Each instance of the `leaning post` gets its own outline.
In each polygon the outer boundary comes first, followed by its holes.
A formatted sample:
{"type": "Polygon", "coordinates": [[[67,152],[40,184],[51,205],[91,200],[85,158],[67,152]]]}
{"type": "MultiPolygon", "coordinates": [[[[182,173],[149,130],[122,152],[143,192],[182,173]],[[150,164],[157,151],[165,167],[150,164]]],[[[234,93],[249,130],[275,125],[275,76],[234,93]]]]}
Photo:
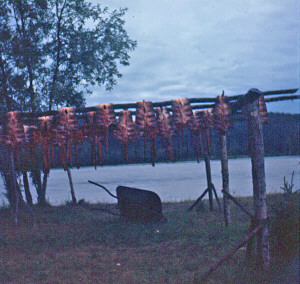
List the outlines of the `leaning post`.
{"type": "MultiPolygon", "coordinates": [[[[245,103],[243,109],[245,116],[246,114],[248,125],[248,137],[249,153],[251,157],[254,204],[256,226],[266,223],[267,217],[266,192],[265,167],[264,164],[264,149],[263,136],[262,123],[259,108],[259,98],[263,93],[256,89],[250,89],[245,96],[245,103]]],[[[257,257],[259,268],[268,268],[270,260],[268,233],[268,229],[267,225],[258,233],[257,248],[257,257]]]]}
{"type": "Polygon", "coordinates": [[[75,194],[73,183],[71,172],[69,167],[67,167],[67,171],[66,169],[68,175],[70,186],[72,199],[72,203],[75,204],[77,203],[77,200],[75,194]]]}

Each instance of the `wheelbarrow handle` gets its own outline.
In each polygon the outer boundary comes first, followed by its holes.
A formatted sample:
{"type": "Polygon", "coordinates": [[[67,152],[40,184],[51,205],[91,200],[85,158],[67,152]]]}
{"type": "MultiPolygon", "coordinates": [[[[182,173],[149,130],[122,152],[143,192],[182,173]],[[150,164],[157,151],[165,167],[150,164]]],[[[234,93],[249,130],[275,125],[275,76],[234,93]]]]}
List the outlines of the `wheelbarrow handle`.
{"type": "MultiPolygon", "coordinates": [[[[125,200],[130,203],[133,204],[138,207],[144,210],[145,211],[158,216],[165,220],[165,221],[167,220],[162,214],[162,213],[155,212],[141,205],[137,204],[131,200],[127,198],[123,198],[121,199],[125,200]]],[[[108,189],[104,187],[104,186],[92,181],[88,180],[89,183],[93,184],[102,188],[110,195],[115,198],[119,200],[119,198],[111,193],[108,189]]]]}
{"type": "Polygon", "coordinates": [[[104,186],[90,180],[87,181],[92,184],[93,184],[102,188],[111,196],[117,199],[118,199],[118,197],[114,195],[106,188],[104,186]]]}

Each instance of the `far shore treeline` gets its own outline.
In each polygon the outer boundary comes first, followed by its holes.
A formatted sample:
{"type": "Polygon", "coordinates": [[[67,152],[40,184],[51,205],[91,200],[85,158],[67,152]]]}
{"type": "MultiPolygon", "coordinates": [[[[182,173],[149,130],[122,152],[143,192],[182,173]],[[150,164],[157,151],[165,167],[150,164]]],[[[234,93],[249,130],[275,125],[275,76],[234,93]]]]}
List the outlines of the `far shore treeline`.
{"type": "MultiPolygon", "coordinates": [[[[265,152],[265,156],[300,155],[300,114],[269,113],[269,124],[263,124],[265,152]]],[[[248,133],[246,121],[234,121],[233,128],[227,132],[228,156],[233,157],[248,156],[248,133]]],[[[196,154],[194,148],[196,144],[195,135],[192,142],[190,132],[187,129],[183,134],[183,145],[178,136],[173,137],[173,150],[176,155],[176,160],[196,160],[196,154]],[[180,147],[178,154],[178,140],[180,147]]],[[[110,131],[108,151],[106,155],[103,149],[103,165],[112,165],[125,163],[122,153],[122,144],[113,137],[113,132],[110,131]]],[[[130,142],[129,149],[129,163],[142,163],[144,162],[151,163],[150,148],[150,142],[148,140],[146,162],[144,159],[144,140],[142,136],[137,142],[137,160],[135,156],[134,144],[130,142]]],[[[83,144],[79,146],[79,156],[80,166],[92,166],[91,145],[89,141],[85,139],[83,144]]],[[[219,158],[219,140],[217,131],[211,130],[211,140],[212,158],[219,158]]],[[[156,162],[169,161],[169,158],[166,157],[165,147],[162,145],[160,137],[157,137],[156,143],[157,145],[157,153],[156,162]]],[[[55,149],[55,160],[56,167],[60,167],[59,160],[59,150],[55,149]]],[[[97,156],[97,167],[99,163],[97,156]]]]}
{"type": "MultiPolygon", "coordinates": [[[[265,156],[273,156],[296,155],[300,155],[300,114],[269,113],[269,123],[263,125],[265,156]]],[[[229,129],[227,133],[227,140],[228,154],[229,158],[236,157],[248,156],[248,137],[247,122],[245,121],[234,121],[233,128],[229,129]]],[[[196,144],[196,137],[191,138],[191,134],[189,130],[184,130],[182,140],[179,134],[173,137],[173,150],[176,161],[193,160],[197,159],[195,150],[196,144]]],[[[103,161],[103,165],[113,165],[126,163],[123,158],[122,150],[123,146],[121,142],[117,140],[113,137],[113,131],[110,131],[108,149],[106,154],[102,146],[103,161]]],[[[151,163],[150,146],[150,142],[148,139],[146,154],[146,161],[144,158],[144,138],[142,137],[136,141],[136,147],[137,157],[135,154],[134,144],[129,142],[129,163],[151,163]]],[[[84,139],[84,143],[78,146],[80,167],[87,166],[94,166],[91,151],[91,144],[88,139],[84,139]]],[[[166,157],[165,142],[158,136],[156,140],[157,150],[157,155],[154,162],[166,162],[170,161],[169,157],[166,157]]],[[[219,135],[217,131],[211,129],[211,159],[217,159],[220,157],[219,148],[219,135]]],[[[54,147],[54,154],[55,164],[51,163],[51,168],[57,168],[61,167],[58,147],[54,147]]],[[[73,161],[73,167],[76,167],[75,156],[75,150],[73,145],[72,151],[73,161]]],[[[42,157],[41,149],[36,149],[36,155],[42,157]]],[[[39,167],[42,168],[42,159],[36,159],[35,161],[40,164],[39,167]]],[[[0,154],[5,152],[5,147],[0,145],[0,154]]],[[[99,160],[98,153],[96,153],[97,159],[97,166],[99,166],[99,160]]],[[[16,165],[18,169],[19,160],[16,165]]]]}

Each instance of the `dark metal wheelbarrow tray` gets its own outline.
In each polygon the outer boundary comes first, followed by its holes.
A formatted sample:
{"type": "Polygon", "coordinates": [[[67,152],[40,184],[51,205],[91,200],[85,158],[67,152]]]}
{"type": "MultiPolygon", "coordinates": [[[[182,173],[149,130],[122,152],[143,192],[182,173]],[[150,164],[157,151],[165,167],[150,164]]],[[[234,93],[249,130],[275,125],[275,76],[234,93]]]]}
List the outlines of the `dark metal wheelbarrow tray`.
{"type": "Polygon", "coordinates": [[[110,192],[107,188],[102,185],[92,181],[88,180],[89,183],[93,184],[102,188],[111,196],[117,199],[118,203],[117,207],[120,211],[121,216],[129,220],[139,222],[156,221],[166,220],[162,213],[162,205],[160,197],[156,193],[152,191],[141,189],[124,186],[118,186],[116,189],[116,196],[110,192]]]}

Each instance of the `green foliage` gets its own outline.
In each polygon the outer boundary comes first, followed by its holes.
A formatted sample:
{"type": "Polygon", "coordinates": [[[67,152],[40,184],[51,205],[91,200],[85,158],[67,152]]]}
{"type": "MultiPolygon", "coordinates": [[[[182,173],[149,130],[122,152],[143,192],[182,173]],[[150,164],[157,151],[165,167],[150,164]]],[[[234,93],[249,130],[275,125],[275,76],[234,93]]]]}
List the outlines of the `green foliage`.
{"type": "MultiPolygon", "coordinates": [[[[117,78],[122,76],[118,69],[120,65],[129,66],[129,51],[135,50],[136,42],[131,40],[124,29],[124,16],[127,10],[122,8],[111,12],[109,10],[82,0],[2,0],[0,4],[0,113],[17,109],[25,111],[51,110],[63,106],[72,106],[79,107],[85,104],[85,94],[90,93],[89,86],[97,84],[111,90],[117,82],[117,78]]],[[[42,190],[41,181],[40,166],[32,171],[33,181],[37,188],[40,200],[44,200],[44,190],[42,190]]]]}
{"type": "Polygon", "coordinates": [[[293,193],[293,189],[294,185],[293,181],[294,175],[294,171],[292,172],[291,183],[289,183],[287,182],[285,176],[284,179],[284,185],[283,187],[279,187],[284,191],[285,194],[290,195],[293,193]]]}
{"type": "Polygon", "coordinates": [[[27,111],[33,111],[56,108],[63,106],[83,106],[85,101],[84,96],[89,92],[89,86],[97,84],[111,90],[117,82],[117,78],[122,76],[118,69],[119,65],[128,66],[130,57],[128,53],[136,48],[136,42],[130,39],[125,30],[123,17],[127,11],[123,8],[110,12],[107,7],[103,8],[83,0],[43,0],[39,1],[25,0],[5,0],[0,2],[0,105],[6,110],[11,110],[17,108],[27,111]]]}

